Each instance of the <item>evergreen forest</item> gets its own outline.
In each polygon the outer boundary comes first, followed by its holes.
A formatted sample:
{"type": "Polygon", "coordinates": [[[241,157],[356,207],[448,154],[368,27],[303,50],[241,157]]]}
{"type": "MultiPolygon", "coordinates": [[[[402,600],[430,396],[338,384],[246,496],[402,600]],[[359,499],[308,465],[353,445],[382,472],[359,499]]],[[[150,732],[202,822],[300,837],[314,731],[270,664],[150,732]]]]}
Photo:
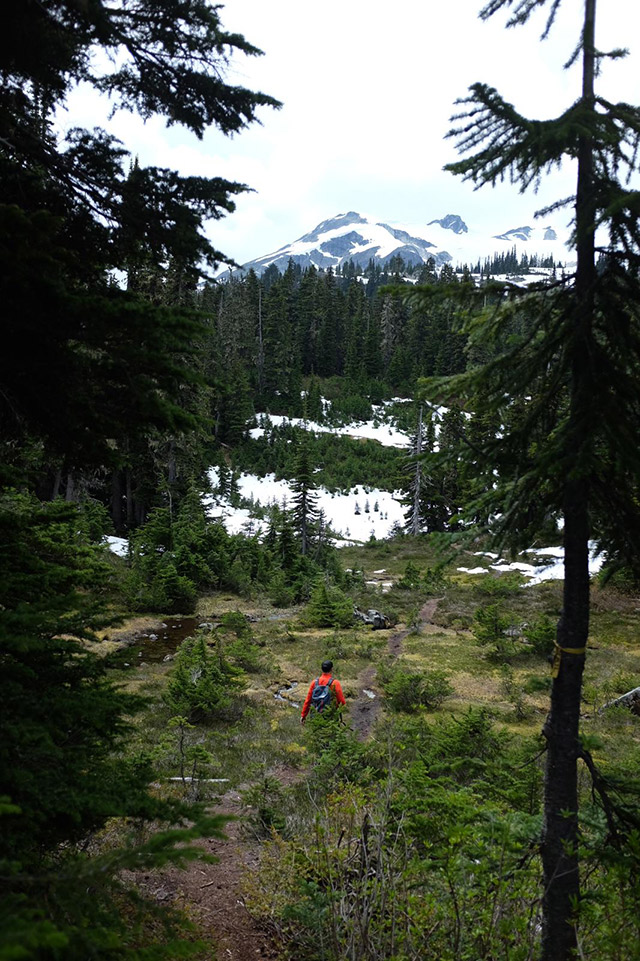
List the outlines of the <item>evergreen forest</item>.
{"type": "MultiPolygon", "coordinates": [[[[311,961],[626,961],[640,957],[640,707],[640,454],[640,242],[636,174],[640,109],[598,96],[598,62],[607,56],[596,45],[596,0],[586,0],[574,26],[583,87],[572,108],[549,122],[525,119],[493,88],[478,82],[458,104],[450,135],[459,154],[449,171],[482,187],[508,177],[524,191],[563,161],[576,164],[576,195],[569,199],[577,270],[515,250],[468,266],[388,264],[243,272],[212,244],[206,224],[229,214],[250,185],[145,165],[103,128],[60,130],[59,115],[79,83],[109,97],[113,109],[163,121],[200,139],[209,128],[229,137],[270,118],[279,101],[231,81],[234,57],[262,55],[245,36],[224,29],[224,9],[207,1],[10,0],[0,51],[0,280],[4,334],[0,376],[0,961],[305,958],[311,961]],[[329,658],[347,703],[299,721],[306,690],[329,658]],[[364,513],[369,535],[354,537],[329,504],[352,497],[352,527],[364,513]],[[542,571],[561,558],[560,577],[533,577],[532,555],[542,571]],[[254,496],[273,482],[285,497],[254,496]],[[525,287],[517,275],[537,271],[540,279],[525,287]],[[401,510],[390,524],[385,504],[401,510]]],[[[541,9],[551,32],[562,0],[490,0],[479,14],[521,28],[541,9]]]]}

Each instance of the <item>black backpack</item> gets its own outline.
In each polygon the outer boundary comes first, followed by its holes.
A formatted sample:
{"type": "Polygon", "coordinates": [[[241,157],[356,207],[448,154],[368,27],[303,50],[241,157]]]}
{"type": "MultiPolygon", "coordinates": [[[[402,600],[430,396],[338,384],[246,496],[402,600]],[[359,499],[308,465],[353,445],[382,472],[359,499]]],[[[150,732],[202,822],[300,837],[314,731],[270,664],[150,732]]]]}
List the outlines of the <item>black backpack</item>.
{"type": "Polygon", "coordinates": [[[330,704],[332,695],[331,686],[333,682],[333,678],[331,677],[326,685],[319,685],[319,678],[316,678],[314,690],[312,691],[311,704],[315,707],[316,711],[321,711],[330,704]]]}

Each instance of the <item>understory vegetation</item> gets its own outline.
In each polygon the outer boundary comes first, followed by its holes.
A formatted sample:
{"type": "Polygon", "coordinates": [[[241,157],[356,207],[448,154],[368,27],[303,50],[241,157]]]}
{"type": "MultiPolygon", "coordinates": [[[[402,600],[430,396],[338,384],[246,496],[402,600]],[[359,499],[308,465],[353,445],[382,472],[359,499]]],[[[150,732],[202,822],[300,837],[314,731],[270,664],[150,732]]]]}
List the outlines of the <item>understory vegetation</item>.
{"type": "MultiPolygon", "coordinates": [[[[319,583],[308,605],[289,610],[281,620],[265,596],[242,600],[228,593],[203,596],[197,604],[203,628],[181,646],[173,663],[111,668],[131,691],[144,692],[150,703],[137,722],[129,751],[153,743],[157,777],[177,779],[172,790],[188,798],[210,801],[229,786],[244,793],[244,831],[260,844],[260,869],[247,874],[244,887],[249,910],[284,944],[286,957],[318,959],[457,959],[534,958],[538,949],[540,925],[540,842],[544,746],[541,734],[550,682],[548,622],[558,616],[562,588],[554,581],[527,588],[505,575],[499,599],[482,587],[492,576],[459,573],[467,548],[441,538],[404,538],[341,551],[341,562],[364,575],[340,594],[350,604],[377,607],[397,620],[397,627],[380,632],[353,620],[319,616],[335,598],[319,583]],[[332,657],[348,701],[343,724],[314,716],[303,730],[297,721],[303,693],[325,657],[332,657]],[[363,738],[358,711],[362,675],[374,665],[373,693],[382,710],[369,736],[363,738]],[[371,570],[383,568],[395,585],[385,593],[365,584],[371,570]],[[434,599],[425,574],[441,565],[438,596],[434,599]],[[428,623],[421,622],[417,612],[429,600],[436,610],[428,623]],[[399,654],[392,654],[388,638],[403,633],[399,654]],[[207,779],[229,778],[221,789],[207,779]],[[415,586],[402,586],[408,574],[415,586]]],[[[584,894],[578,926],[582,957],[599,961],[638,956],[637,846],[640,743],[637,717],[624,708],[602,708],[638,682],[640,657],[633,644],[638,621],[636,598],[594,584],[594,612],[585,682],[583,737],[587,760],[580,770],[581,836],[584,894]]]]}
{"type": "MultiPolygon", "coordinates": [[[[242,838],[258,854],[241,893],[253,918],[291,961],[629,961],[640,957],[640,740],[637,714],[613,702],[640,684],[640,452],[640,234],[637,191],[640,109],[595,95],[603,53],[595,45],[595,0],[585,0],[570,62],[583,65],[582,95],[551,121],[526,120],[490,86],[475,83],[452,123],[461,159],[448,168],[480,186],[508,178],[524,191],[564,162],[578,160],[577,193],[548,209],[572,205],[577,269],[524,288],[489,276],[533,266],[515,255],[479,265],[480,280],[432,259],[405,275],[403,259],[336,270],[295,265],[242,275],[210,242],[206,224],[230,213],[245,184],[141,164],[120,140],[100,128],[63,130],[59,123],[78,88],[109,96],[108,111],[179,127],[192,136],[237,134],[280,102],[232,83],[236,58],[261,54],[241,34],[224,30],[220,6],[204,0],[11,1],[0,49],[0,299],[5,324],[0,376],[0,961],[134,961],[213,956],[211,925],[188,899],[164,905],[149,886],[197,859],[211,863],[207,844],[223,840],[222,791],[243,799],[242,838]],[[336,498],[362,487],[368,539],[336,541],[318,498],[320,484],[336,498]],[[348,709],[300,723],[300,701],[327,657],[344,688],[348,709]],[[562,541],[564,582],[527,582],[521,555],[562,541]],[[382,420],[409,440],[404,451],[336,434],[347,423],[382,420]],[[260,505],[240,494],[241,471],[287,479],[287,501],[260,505]],[[401,490],[405,523],[373,526],[383,511],[367,494],[401,490]],[[246,518],[241,533],[230,533],[219,514],[230,507],[246,518]],[[596,549],[607,557],[601,578],[590,584],[589,559],[596,549]],[[334,432],[312,435],[280,417],[317,422],[334,432]],[[516,565],[493,564],[495,543],[516,565]],[[595,248],[602,227],[610,245],[595,248]]],[[[488,0],[482,18],[510,7],[513,27],[546,6],[549,31],[563,0],[488,0]]]]}

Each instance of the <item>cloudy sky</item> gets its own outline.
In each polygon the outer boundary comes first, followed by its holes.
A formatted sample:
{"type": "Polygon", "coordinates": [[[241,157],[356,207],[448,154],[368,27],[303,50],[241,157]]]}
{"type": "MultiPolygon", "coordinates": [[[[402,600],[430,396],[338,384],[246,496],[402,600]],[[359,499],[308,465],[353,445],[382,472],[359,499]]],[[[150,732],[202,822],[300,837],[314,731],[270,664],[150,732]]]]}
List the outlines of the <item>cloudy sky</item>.
{"type": "MultiPolygon", "coordinates": [[[[482,0],[325,0],[321,4],[297,0],[228,0],[221,13],[225,29],[240,33],[265,52],[263,57],[238,59],[231,65],[228,80],[272,95],[284,102],[281,111],[262,110],[262,122],[229,139],[212,130],[201,142],[174,128],[167,130],[156,120],[144,124],[127,114],[119,114],[108,125],[144,163],[175,167],[184,173],[227,177],[247,184],[254,190],[238,199],[236,212],[208,229],[215,246],[240,263],[275,250],[338,213],[354,210],[386,222],[417,224],[457,212],[471,225],[492,234],[532,222],[535,209],[573,192],[574,171],[568,168],[549,177],[538,195],[521,196],[509,185],[477,191],[441,169],[456,157],[453,142],[445,139],[455,100],[476,80],[492,84],[525,115],[542,118],[557,115],[580,94],[580,69],[562,70],[577,41],[584,0],[565,0],[552,36],[541,44],[544,14],[523,27],[505,31],[503,14],[484,24],[477,16],[482,0]]],[[[626,45],[631,49],[626,61],[605,65],[598,90],[605,96],[640,104],[640,5],[637,0],[600,0],[597,44],[602,51],[626,45]]],[[[81,93],[72,101],[64,123],[100,123],[93,99],[81,93]]],[[[556,215],[561,226],[569,217],[563,213],[556,215]]]]}

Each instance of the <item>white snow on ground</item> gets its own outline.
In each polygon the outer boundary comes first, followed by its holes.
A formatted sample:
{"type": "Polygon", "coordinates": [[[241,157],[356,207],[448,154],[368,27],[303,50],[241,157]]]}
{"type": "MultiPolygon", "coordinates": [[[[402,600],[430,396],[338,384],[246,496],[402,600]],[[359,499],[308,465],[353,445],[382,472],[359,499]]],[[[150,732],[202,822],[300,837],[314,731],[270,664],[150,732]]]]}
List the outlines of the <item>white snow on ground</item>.
{"type": "MultiPolygon", "coordinates": [[[[317,507],[322,510],[339,546],[368,541],[372,536],[380,540],[388,538],[395,524],[403,526],[405,507],[401,504],[402,491],[391,492],[360,485],[347,493],[332,493],[323,488],[316,488],[317,507]]],[[[475,556],[485,556],[493,562],[488,567],[456,568],[461,572],[474,575],[486,574],[490,571],[503,572],[517,571],[527,578],[526,586],[564,577],[564,552],[561,546],[525,550],[522,555],[531,555],[532,564],[521,561],[509,563],[490,551],[475,552],[475,556]]],[[[314,432],[328,432],[360,438],[373,439],[384,445],[405,448],[409,442],[409,437],[384,420],[386,407],[390,401],[374,409],[375,419],[342,427],[332,427],[306,421],[306,428],[314,432]]],[[[277,480],[273,474],[262,477],[243,472],[237,480],[240,495],[244,500],[263,507],[290,505],[293,495],[290,484],[284,480],[277,480]]],[[[223,522],[229,533],[262,533],[268,528],[268,521],[254,516],[250,507],[233,508],[227,499],[211,493],[203,501],[209,518],[223,522]]],[[[305,427],[303,419],[258,414],[263,426],[250,430],[251,437],[261,437],[269,425],[289,424],[305,427]]],[[[127,557],[128,540],[108,535],[103,542],[118,556],[127,557]]],[[[604,561],[604,555],[598,555],[593,542],[590,546],[589,570],[592,576],[599,571],[604,561]]],[[[214,490],[219,486],[219,468],[210,468],[209,478],[214,490]]],[[[437,421],[441,418],[445,408],[435,410],[437,421]]]]}
{"type": "MultiPolygon", "coordinates": [[[[382,422],[377,419],[364,422],[353,423],[347,426],[334,427],[310,421],[306,421],[306,428],[313,433],[329,433],[363,439],[377,440],[381,445],[402,448],[408,447],[409,437],[404,433],[398,430],[391,424],[382,422]]],[[[301,427],[305,427],[305,421],[300,418],[291,418],[280,415],[268,415],[268,419],[274,427],[284,424],[301,427]]],[[[263,436],[265,432],[265,426],[250,429],[249,434],[253,439],[263,436]]],[[[267,415],[258,414],[258,422],[265,421],[267,415]]]]}
{"type": "Polygon", "coordinates": [[[103,538],[103,542],[108,548],[112,552],[121,557],[126,557],[128,553],[129,543],[127,539],[110,535],[108,535],[103,538]]]}
{"type": "MultiPolygon", "coordinates": [[[[529,586],[550,580],[562,580],[564,576],[564,551],[562,546],[525,550],[521,554],[530,554],[540,561],[544,557],[556,558],[554,560],[532,564],[501,561],[492,564],[487,568],[479,567],[473,568],[457,567],[458,571],[470,574],[485,574],[492,570],[500,572],[518,571],[529,579],[524,586],[529,586]]],[[[603,554],[597,554],[595,542],[590,542],[589,572],[591,576],[597,574],[604,562],[605,558],[603,554]]],[[[497,555],[487,552],[476,552],[476,556],[483,555],[495,559],[497,555]]]]}
{"type": "MultiPolygon", "coordinates": [[[[392,493],[375,488],[357,487],[347,494],[330,492],[322,487],[316,490],[317,507],[324,512],[326,520],[335,534],[349,541],[368,541],[373,533],[376,539],[383,539],[389,536],[394,523],[404,524],[404,509],[400,501],[402,494],[398,491],[392,493]],[[356,514],[356,506],[361,513],[356,514]]],[[[238,479],[238,488],[242,497],[262,506],[290,504],[293,495],[289,483],[284,480],[276,480],[273,473],[262,478],[244,472],[238,479]]],[[[248,509],[234,509],[227,500],[210,494],[204,501],[209,517],[222,520],[230,534],[244,529],[250,518],[248,509]]],[[[259,531],[266,529],[267,521],[256,519],[254,523],[254,530],[259,531]]],[[[218,470],[214,469],[208,472],[214,489],[218,482],[218,470]]]]}

